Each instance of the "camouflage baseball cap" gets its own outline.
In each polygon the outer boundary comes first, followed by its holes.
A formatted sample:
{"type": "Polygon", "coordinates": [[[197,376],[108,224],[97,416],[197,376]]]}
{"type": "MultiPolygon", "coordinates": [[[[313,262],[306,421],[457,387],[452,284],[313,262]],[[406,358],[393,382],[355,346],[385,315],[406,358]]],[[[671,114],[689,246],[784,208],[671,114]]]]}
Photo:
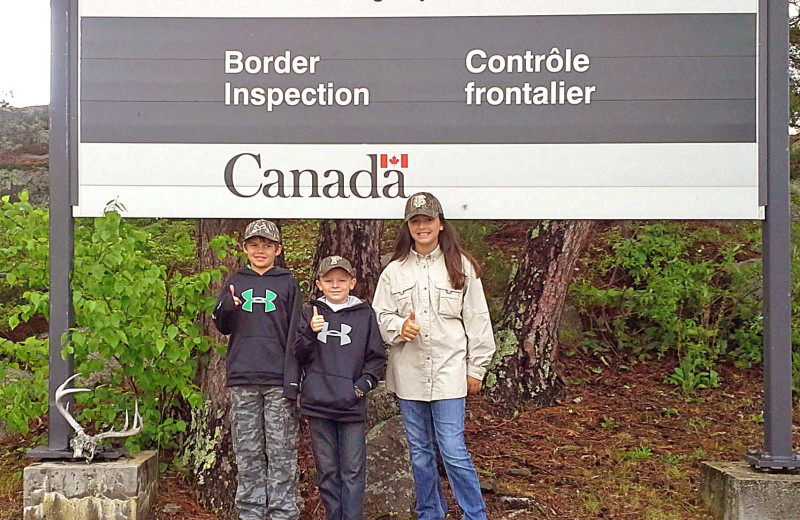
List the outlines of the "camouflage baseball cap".
{"type": "Polygon", "coordinates": [[[243,240],[258,236],[276,242],[280,243],[281,240],[280,233],[276,225],[271,221],[263,219],[259,219],[250,223],[246,228],[243,240]]]}
{"type": "Polygon", "coordinates": [[[417,215],[425,215],[434,218],[443,216],[443,211],[440,203],[436,197],[427,192],[420,192],[411,196],[407,201],[405,208],[405,215],[404,220],[407,221],[411,218],[417,215]]]}
{"type": "Polygon", "coordinates": [[[343,257],[334,255],[335,256],[329,256],[323,259],[320,263],[317,276],[318,278],[323,276],[335,268],[341,268],[353,277],[355,278],[355,271],[350,262],[343,257]]]}

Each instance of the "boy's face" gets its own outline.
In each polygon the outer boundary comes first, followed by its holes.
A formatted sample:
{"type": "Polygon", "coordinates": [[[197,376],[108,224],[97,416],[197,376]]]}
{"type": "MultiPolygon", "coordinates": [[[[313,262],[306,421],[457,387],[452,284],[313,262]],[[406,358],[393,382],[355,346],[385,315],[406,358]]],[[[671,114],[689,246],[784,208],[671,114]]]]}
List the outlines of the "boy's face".
{"type": "Polygon", "coordinates": [[[258,271],[265,271],[273,266],[276,256],[280,255],[282,249],[280,244],[262,237],[251,237],[244,242],[243,249],[247,256],[249,262],[252,269],[258,271]]]}
{"type": "Polygon", "coordinates": [[[346,303],[350,292],[354,287],[357,280],[344,270],[340,268],[334,268],[323,275],[316,281],[316,285],[323,293],[328,302],[333,303],[346,303]]]}

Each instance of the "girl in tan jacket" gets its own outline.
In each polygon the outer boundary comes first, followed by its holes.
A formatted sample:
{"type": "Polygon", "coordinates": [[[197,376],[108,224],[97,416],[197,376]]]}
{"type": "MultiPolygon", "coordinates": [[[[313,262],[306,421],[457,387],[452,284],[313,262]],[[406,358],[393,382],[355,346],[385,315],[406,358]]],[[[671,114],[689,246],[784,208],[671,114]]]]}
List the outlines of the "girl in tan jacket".
{"type": "Polygon", "coordinates": [[[446,221],[439,201],[429,193],[418,193],[410,197],[406,204],[404,224],[400,230],[392,259],[379,279],[373,304],[383,340],[391,346],[387,370],[387,388],[397,395],[409,444],[417,498],[416,512],[420,520],[443,520],[447,507],[437,469],[435,452],[438,446],[455,497],[467,520],[486,520],[486,514],[475,469],[464,441],[465,395],[479,392],[495,347],[488,309],[475,259],[464,250],[456,232],[446,221]]]}

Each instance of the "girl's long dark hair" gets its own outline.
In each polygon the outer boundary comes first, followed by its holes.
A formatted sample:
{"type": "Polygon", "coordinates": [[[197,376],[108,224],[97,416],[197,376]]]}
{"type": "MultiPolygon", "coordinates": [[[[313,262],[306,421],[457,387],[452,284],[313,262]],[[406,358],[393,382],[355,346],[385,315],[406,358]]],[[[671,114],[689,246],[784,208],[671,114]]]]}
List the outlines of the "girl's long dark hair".
{"type": "MultiPolygon", "coordinates": [[[[440,215],[440,221],[443,228],[438,235],[439,246],[443,253],[450,283],[454,289],[464,289],[466,281],[466,276],[462,260],[462,255],[468,259],[476,273],[476,276],[480,277],[481,271],[478,261],[464,249],[457,231],[446,221],[445,217],[440,215]]],[[[395,244],[395,251],[390,261],[402,261],[406,259],[414,243],[408,227],[409,223],[405,222],[399,231],[395,244]]]]}

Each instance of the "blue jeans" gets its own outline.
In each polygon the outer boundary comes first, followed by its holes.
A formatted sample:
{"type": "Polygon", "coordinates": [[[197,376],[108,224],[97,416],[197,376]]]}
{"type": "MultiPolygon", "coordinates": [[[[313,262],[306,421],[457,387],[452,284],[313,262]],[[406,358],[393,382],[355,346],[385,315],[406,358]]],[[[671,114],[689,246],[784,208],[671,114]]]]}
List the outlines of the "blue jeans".
{"type": "Polygon", "coordinates": [[[417,505],[415,511],[419,520],[444,520],[447,506],[437,468],[436,457],[436,444],[443,459],[446,473],[457,502],[463,511],[465,520],[486,520],[486,509],[481,494],[477,474],[466,446],[464,436],[465,398],[426,402],[399,399],[399,403],[408,441],[417,498],[417,505]]]}
{"type": "Polygon", "coordinates": [[[309,416],[309,424],[311,436],[311,443],[318,475],[320,497],[326,511],[326,520],[363,520],[366,463],[365,422],[339,422],[309,416]]]}

